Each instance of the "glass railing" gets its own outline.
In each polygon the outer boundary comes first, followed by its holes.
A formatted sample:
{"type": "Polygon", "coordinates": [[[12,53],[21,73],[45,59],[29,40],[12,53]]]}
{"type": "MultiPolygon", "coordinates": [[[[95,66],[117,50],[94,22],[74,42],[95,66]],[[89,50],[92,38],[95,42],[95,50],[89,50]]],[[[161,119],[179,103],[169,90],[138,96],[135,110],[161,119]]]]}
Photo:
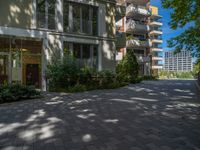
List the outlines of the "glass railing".
{"type": "Polygon", "coordinates": [[[157,22],[162,23],[162,20],[160,19],[151,19],[151,22],[157,22]]]}
{"type": "Polygon", "coordinates": [[[162,49],[163,47],[160,45],[152,45],[152,48],[162,49]]]}
{"type": "Polygon", "coordinates": [[[163,40],[163,38],[161,37],[151,37],[151,40],[163,40]]]}
{"type": "Polygon", "coordinates": [[[131,4],[126,8],[126,12],[132,12],[130,11],[136,12],[142,14],[150,15],[151,13],[151,11],[145,7],[143,6],[135,6],[132,4],[131,4]]]}
{"type": "Polygon", "coordinates": [[[161,31],[162,33],[162,29],[158,28],[151,28],[150,31],[161,31]]]}

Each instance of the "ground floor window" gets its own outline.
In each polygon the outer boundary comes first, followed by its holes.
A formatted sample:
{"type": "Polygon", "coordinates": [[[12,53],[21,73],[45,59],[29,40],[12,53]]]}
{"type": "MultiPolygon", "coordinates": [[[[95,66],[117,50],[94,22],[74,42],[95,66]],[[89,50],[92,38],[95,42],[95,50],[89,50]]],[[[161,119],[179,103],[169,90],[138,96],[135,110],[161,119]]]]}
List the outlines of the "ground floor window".
{"type": "Polygon", "coordinates": [[[41,87],[41,56],[42,42],[29,39],[23,39],[12,37],[0,37],[0,84],[2,84],[6,82],[13,83],[22,83],[26,85],[33,85],[37,87],[41,87]]]}
{"type": "Polygon", "coordinates": [[[96,68],[97,70],[98,64],[98,45],[87,44],[75,43],[64,42],[64,53],[68,52],[69,50],[75,59],[76,57],[77,64],[81,67],[87,66],[92,68],[96,68]]]}

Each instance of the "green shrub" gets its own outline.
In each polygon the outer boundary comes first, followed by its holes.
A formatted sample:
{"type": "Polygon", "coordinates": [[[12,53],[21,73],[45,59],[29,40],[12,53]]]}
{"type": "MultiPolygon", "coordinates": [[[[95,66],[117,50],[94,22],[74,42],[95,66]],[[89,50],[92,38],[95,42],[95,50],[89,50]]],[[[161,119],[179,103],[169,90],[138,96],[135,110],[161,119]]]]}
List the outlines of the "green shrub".
{"type": "Polygon", "coordinates": [[[117,78],[118,81],[125,82],[135,82],[135,81],[138,76],[139,71],[139,67],[136,56],[135,56],[133,51],[131,50],[127,52],[127,53],[124,57],[119,63],[116,68],[117,78]]]}
{"type": "Polygon", "coordinates": [[[34,87],[32,86],[26,86],[19,84],[6,84],[8,85],[4,85],[0,86],[0,103],[10,102],[15,101],[19,101],[24,99],[28,99],[35,98],[40,96],[40,92],[36,91],[34,87]]]}
{"type": "Polygon", "coordinates": [[[68,55],[64,57],[63,60],[58,59],[52,62],[52,64],[49,64],[47,67],[47,79],[49,80],[49,84],[51,88],[66,88],[74,85],[77,84],[80,72],[80,71],[76,63],[74,58],[72,56],[68,55]]]}
{"type": "Polygon", "coordinates": [[[193,72],[182,72],[168,71],[160,71],[159,76],[161,78],[178,78],[183,79],[194,78],[193,72]]]}
{"type": "Polygon", "coordinates": [[[85,85],[77,84],[75,86],[71,87],[70,86],[67,90],[67,92],[73,93],[78,92],[82,92],[87,91],[87,87],[85,85]]]}
{"type": "Polygon", "coordinates": [[[143,75],[142,80],[157,80],[158,77],[149,75],[150,76],[144,76],[143,75]]]}

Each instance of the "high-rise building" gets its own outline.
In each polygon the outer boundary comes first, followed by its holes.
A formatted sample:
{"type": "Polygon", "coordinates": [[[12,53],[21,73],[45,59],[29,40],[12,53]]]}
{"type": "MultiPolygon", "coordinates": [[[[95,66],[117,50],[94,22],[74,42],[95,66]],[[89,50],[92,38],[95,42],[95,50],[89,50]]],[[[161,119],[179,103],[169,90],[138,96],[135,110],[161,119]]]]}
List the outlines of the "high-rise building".
{"type": "Polygon", "coordinates": [[[163,33],[161,28],[162,26],[163,25],[161,20],[162,16],[159,15],[158,8],[154,6],[150,6],[151,12],[149,27],[150,25],[150,32],[149,32],[151,43],[151,52],[152,61],[151,59],[152,74],[154,75],[158,75],[159,70],[162,70],[163,68],[163,53],[162,42],[163,44],[162,35],[163,33]]]}
{"type": "Polygon", "coordinates": [[[138,61],[140,68],[140,75],[149,75],[153,73],[157,73],[159,69],[162,69],[162,59],[163,61],[162,54],[162,32],[161,28],[162,24],[160,20],[161,16],[158,13],[158,8],[154,6],[151,6],[149,0],[117,0],[118,5],[125,8],[125,11],[120,11],[126,13],[120,13],[123,15],[116,17],[116,28],[117,34],[116,32],[117,39],[116,46],[117,50],[116,61],[121,60],[125,54],[129,51],[133,51],[138,59],[138,61]]]}
{"type": "Polygon", "coordinates": [[[174,51],[171,51],[165,52],[164,61],[164,69],[168,71],[179,71],[188,72],[193,70],[193,65],[191,52],[186,50],[182,50],[182,51],[178,53],[174,53],[174,51]]]}
{"type": "Polygon", "coordinates": [[[48,63],[52,62],[53,59],[62,57],[65,51],[71,51],[78,61],[80,66],[85,65],[101,70],[104,69],[115,70],[115,16],[116,0],[44,0],[1,0],[0,3],[0,78],[0,84],[7,82],[16,82],[24,84],[32,84],[44,90],[45,90],[47,85],[46,78],[46,68],[48,63]]]}

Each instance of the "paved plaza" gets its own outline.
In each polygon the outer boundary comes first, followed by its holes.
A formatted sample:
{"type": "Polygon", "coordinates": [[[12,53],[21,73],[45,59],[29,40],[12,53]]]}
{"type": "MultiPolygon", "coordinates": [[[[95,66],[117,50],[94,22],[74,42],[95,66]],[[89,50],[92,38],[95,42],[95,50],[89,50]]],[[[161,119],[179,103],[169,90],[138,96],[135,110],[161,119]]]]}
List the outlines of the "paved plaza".
{"type": "Polygon", "coordinates": [[[5,150],[200,150],[200,95],[197,90],[194,80],[162,80],[158,81],[146,81],[139,84],[131,85],[122,88],[111,90],[100,90],[74,94],[56,93],[44,93],[44,97],[38,100],[32,100],[0,105],[0,149],[5,150]]]}

